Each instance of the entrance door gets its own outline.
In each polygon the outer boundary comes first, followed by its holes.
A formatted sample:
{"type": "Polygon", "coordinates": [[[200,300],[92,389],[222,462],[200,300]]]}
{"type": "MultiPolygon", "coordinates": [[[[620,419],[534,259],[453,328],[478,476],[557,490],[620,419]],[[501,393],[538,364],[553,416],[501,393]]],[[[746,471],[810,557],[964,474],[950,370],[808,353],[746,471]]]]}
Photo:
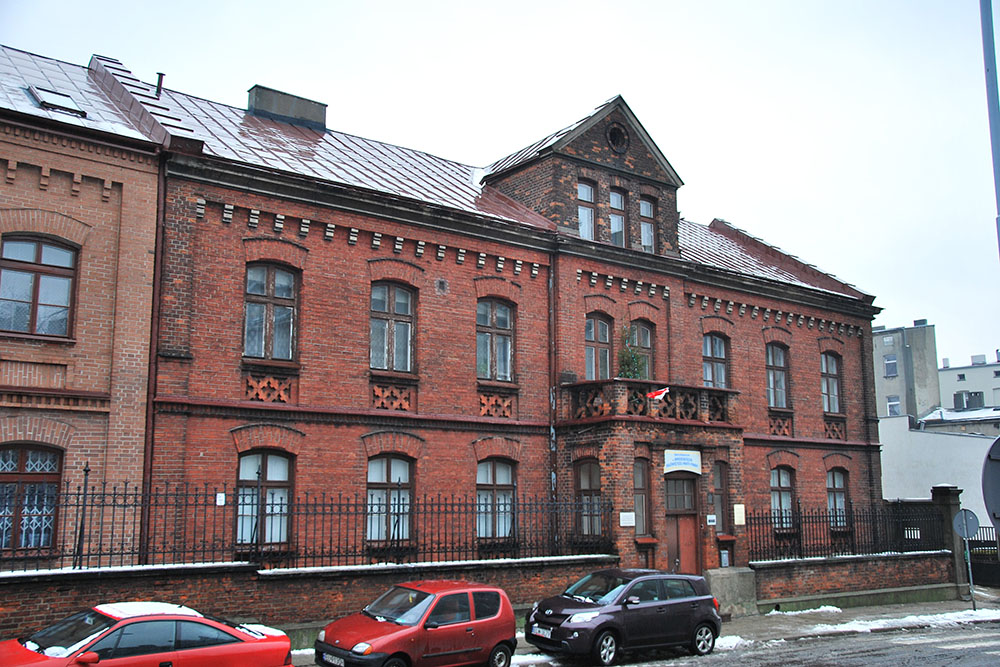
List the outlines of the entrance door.
{"type": "Polygon", "coordinates": [[[698,519],[696,497],[696,477],[690,474],[672,473],[665,477],[666,493],[666,534],[667,562],[664,566],[666,569],[686,574],[700,574],[698,554],[698,519]]]}

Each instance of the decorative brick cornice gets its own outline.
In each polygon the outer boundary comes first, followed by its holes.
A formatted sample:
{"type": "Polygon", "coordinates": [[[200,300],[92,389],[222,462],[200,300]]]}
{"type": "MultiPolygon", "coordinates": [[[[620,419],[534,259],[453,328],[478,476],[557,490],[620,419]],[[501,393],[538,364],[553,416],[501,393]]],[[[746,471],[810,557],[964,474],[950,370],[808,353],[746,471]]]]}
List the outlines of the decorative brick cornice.
{"type": "Polygon", "coordinates": [[[792,327],[799,328],[816,329],[820,332],[828,332],[843,336],[861,338],[864,333],[863,327],[825,319],[789,311],[777,310],[750,303],[733,301],[691,291],[686,293],[686,303],[689,308],[700,308],[705,311],[711,311],[718,314],[723,312],[728,316],[749,317],[754,320],[759,318],[765,323],[772,323],[790,331],[792,327]]]}
{"type": "Polygon", "coordinates": [[[151,168],[157,167],[155,154],[141,152],[65,135],[55,132],[26,127],[8,122],[0,122],[0,135],[8,139],[15,139],[38,144],[45,148],[52,149],[57,149],[68,154],[79,153],[84,157],[98,156],[108,160],[112,160],[120,163],[140,165],[151,168]]]}

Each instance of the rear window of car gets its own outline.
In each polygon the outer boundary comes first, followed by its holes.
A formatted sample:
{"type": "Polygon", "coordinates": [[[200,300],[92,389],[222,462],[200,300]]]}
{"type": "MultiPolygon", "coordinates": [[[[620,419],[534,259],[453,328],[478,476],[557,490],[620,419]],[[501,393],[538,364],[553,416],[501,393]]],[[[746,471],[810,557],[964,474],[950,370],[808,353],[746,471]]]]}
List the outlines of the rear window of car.
{"type": "Polygon", "coordinates": [[[688,580],[674,579],[668,579],[664,581],[666,587],[668,598],[677,598],[692,597],[696,595],[693,585],[688,580]]]}
{"type": "Polygon", "coordinates": [[[495,616],[499,613],[501,604],[500,596],[498,592],[490,591],[482,591],[478,592],[473,592],[473,599],[476,619],[480,619],[489,618],[495,616]]]}

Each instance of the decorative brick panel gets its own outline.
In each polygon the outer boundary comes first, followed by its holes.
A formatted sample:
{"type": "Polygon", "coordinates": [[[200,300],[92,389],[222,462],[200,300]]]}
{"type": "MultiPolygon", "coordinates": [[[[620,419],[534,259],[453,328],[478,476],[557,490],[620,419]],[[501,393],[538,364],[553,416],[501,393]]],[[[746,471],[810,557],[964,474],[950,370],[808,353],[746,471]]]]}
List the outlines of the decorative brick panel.
{"type": "Polygon", "coordinates": [[[243,377],[246,393],[245,397],[249,400],[276,403],[293,403],[297,402],[296,379],[292,378],[270,375],[247,374],[243,377]]]}
{"type": "Polygon", "coordinates": [[[479,391],[479,402],[480,406],[479,415],[486,417],[516,418],[517,414],[516,405],[516,394],[484,391],[479,391]]]}
{"type": "Polygon", "coordinates": [[[412,412],[416,410],[416,388],[411,385],[381,382],[371,382],[372,407],[379,409],[412,412]]]}

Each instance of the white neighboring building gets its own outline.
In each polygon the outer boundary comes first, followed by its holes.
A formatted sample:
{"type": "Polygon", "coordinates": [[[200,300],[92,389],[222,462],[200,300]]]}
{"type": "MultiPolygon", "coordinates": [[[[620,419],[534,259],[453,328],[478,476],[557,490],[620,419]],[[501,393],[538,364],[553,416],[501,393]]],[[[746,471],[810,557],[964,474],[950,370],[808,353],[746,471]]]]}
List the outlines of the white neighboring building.
{"type": "Polygon", "coordinates": [[[971,408],[994,407],[1000,406],[1000,350],[996,350],[997,361],[987,363],[985,355],[973,355],[969,366],[951,366],[947,358],[942,359],[942,367],[938,372],[941,406],[958,409],[971,408]]]}
{"type": "Polygon", "coordinates": [[[982,493],[982,468],[986,455],[996,436],[909,429],[910,419],[904,415],[879,419],[879,432],[882,445],[882,475],[883,497],[888,500],[903,498],[928,498],[933,486],[948,484],[963,490],[961,497],[962,506],[975,512],[981,525],[990,525],[982,493]]]}

